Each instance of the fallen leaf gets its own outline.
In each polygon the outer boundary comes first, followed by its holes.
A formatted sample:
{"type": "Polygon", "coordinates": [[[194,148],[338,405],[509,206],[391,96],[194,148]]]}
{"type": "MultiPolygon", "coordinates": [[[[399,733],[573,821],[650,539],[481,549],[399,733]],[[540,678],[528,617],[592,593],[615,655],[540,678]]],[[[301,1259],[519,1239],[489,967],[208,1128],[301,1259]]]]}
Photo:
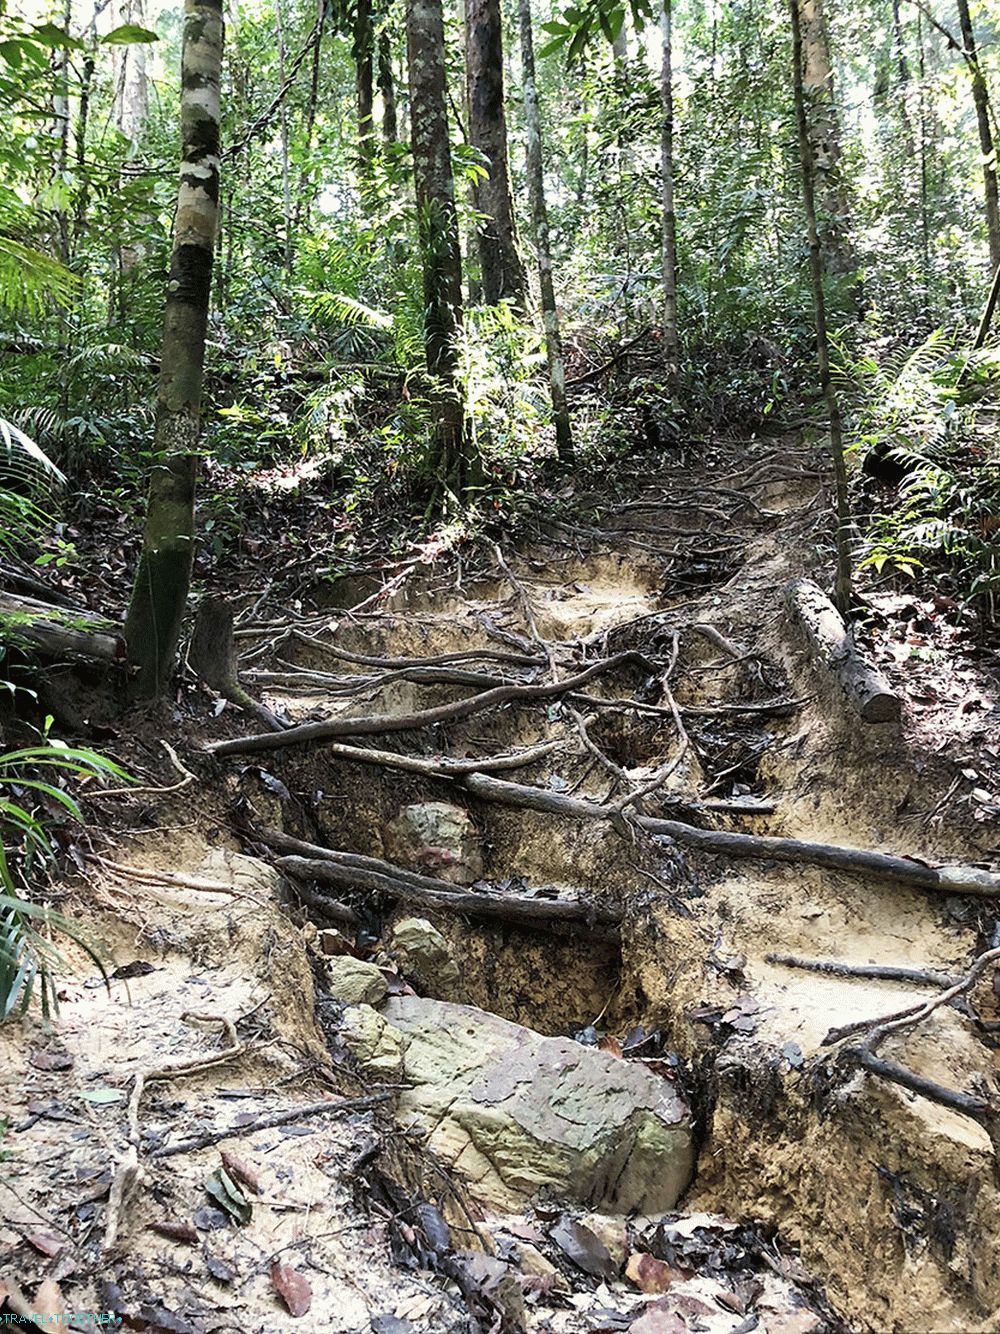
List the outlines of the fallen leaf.
{"type": "Polygon", "coordinates": [[[60,1316],[66,1314],[66,1307],[59,1286],[51,1279],[44,1279],[36,1291],[33,1301],[33,1315],[60,1316]]]}
{"type": "Polygon", "coordinates": [[[622,1046],[618,1039],[611,1035],[603,1035],[599,1040],[597,1045],[599,1050],[611,1055],[616,1058],[622,1058],[623,1054],[622,1046]]]}
{"type": "Polygon", "coordinates": [[[157,970],[152,964],[143,960],[136,960],[115,969],[111,976],[118,980],[127,980],[149,975],[157,970]]]}
{"type": "Polygon", "coordinates": [[[60,1253],[65,1247],[67,1242],[45,1233],[37,1232],[26,1236],[25,1240],[36,1250],[49,1257],[53,1257],[60,1253]]]}
{"type": "Polygon", "coordinates": [[[86,1101],[100,1105],[113,1103],[123,1100],[123,1090],[105,1087],[95,1089],[82,1092],[80,1096],[86,1101]]]}
{"type": "Polygon", "coordinates": [[[237,1222],[243,1225],[249,1222],[252,1215],[252,1205],[224,1168],[220,1168],[205,1179],[204,1186],[205,1190],[227,1214],[237,1222]]]}
{"type": "Polygon", "coordinates": [[[272,1284],[293,1317],[301,1317],[310,1311],[312,1293],[310,1285],[305,1277],[292,1268],[276,1261],[272,1263],[270,1273],[272,1284]]]}
{"type": "Polygon", "coordinates": [[[207,1253],[205,1257],[206,1267],[211,1277],[221,1283],[228,1284],[232,1282],[236,1276],[236,1269],[225,1260],[207,1253]]]}
{"type": "Polygon", "coordinates": [[[259,1179],[255,1171],[235,1155],[227,1150],[220,1150],[223,1165],[231,1178],[246,1187],[253,1193],[259,1195],[261,1191],[259,1179]]]}
{"type": "Polygon", "coordinates": [[[73,1064],[73,1058],[65,1051],[54,1049],[40,1049],[30,1053],[29,1062],[34,1068],[45,1071],[61,1071],[70,1069],[73,1064]]]}
{"type": "Polygon", "coordinates": [[[625,1269],[625,1276],[641,1291],[648,1294],[663,1294],[676,1282],[682,1281],[687,1275],[645,1252],[637,1252],[630,1256],[625,1269]]]}
{"type": "Polygon", "coordinates": [[[192,1216],[192,1220],[196,1228],[203,1231],[216,1230],[227,1225],[227,1215],[220,1209],[208,1206],[201,1206],[195,1210],[192,1216]]]}
{"type": "Polygon", "coordinates": [[[181,1221],[163,1220],[154,1222],[149,1225],[151,1230],[161,1235],[176,1241],[189,1244],[197,1244],[199,1240],[198,1232],[192,1223],[181,1221]]]}
{"type": "Polygon", "coordinates": [[[688,1334],[688,1327],[683,1318],[663,1304],[656,1302],[647,1306],[642,1314],[629,1326],[629,1334],[688,1334]]]}
{"type": "Polygon", "coordinates": [[[607,1248],[590,1228],[565,1215],[549,1232],[549,1236],[578,1268],[584,1272],[601,1278],[612,1279],[617,1278],[618,1270],[607,1248]]]}
{"type": "Polygon", "coordinates": [[[783,1315],[768,1316],[767,1321],[768,1334],[811,1334],[820,1328],[822,1323],[820,1317],[812,1311],[803,1308],[783,1315]]]}
{"type": "Polygon", "coordinates": [[[397,1316],[390,1313],[384,1313],[371,1316],[371,1324],[372,1334],[414,1334],[414,1327],[409,1320],[397,1316]]]}

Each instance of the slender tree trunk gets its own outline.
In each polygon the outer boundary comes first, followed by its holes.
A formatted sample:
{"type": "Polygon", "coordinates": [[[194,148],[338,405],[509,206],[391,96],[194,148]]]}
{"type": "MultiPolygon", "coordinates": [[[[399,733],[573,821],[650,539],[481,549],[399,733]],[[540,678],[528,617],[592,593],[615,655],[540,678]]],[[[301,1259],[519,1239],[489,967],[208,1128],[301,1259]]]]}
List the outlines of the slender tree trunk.
{"type": "Polygon", "coordinates": [[[306,117],[305,141],[307,153],[299,178],[298,192],[294,208],[293,231],[297,233],[303,220],[308,221],[311,204],[311,185],[309,163],[311,157],[316,113],[317,108],[323,32],[326,15],[326,0],[317,0],[316,39],[313,47],[306,117]]]}
{"type": "Polygon", "coordinates": [[[841,150],[840,127],[835,98],[828,33],[822,0],[798,0],[797,18],[802,38],[802,64],[800,76],[807,108],[807,120],[813,179],[819,207],[818,220],[831,271],[838,274],[848,274],[857,269],[850,238],[851,214],[849,193],[841,168],[841,150]]]}
{"type": "Polygon", "coordinates": [[[803,46],[799,15],[800,0],[789,0],[793,42],[793,88],[798,134],[804,207],[806,215],[820,385],[826,400],[830,432],[830,444],[835,476],[836,510],[836,558],[835,601],[844,618],[849,617],[852,586],[852,566],[850,550],[850,515],[840,406],[831,378],[823,277],[824,263],[818,227],[813,174],[814,161],[803,79],[803,46]]]}
{"type": "Polygon", "coordinates": [[[988,236],[991,267],[995,270],[1000,264],[1000,194],[998,190],[997,157],[991,123],[988,91],[979,58],[967,0],[957,0],[958,13],[965,57],[971,76],[983,168],[985,213],[988,236]]]}
{"type": "Polygon", "coordinates": [[[677,392],[680,361],[677,307],[677,260],[674,191],[672,32],[671,0],[663,0],[661,14],[662,61],[661,66],[661,197],[662,219],[663,349],[667,386],[671,395],[677,392]]]}
{"type": "Polygon", "coordinates": [[[147,698],[162,694],[172,670],[188,593],[193,557],[196,454],[200,437],[204,350],[219,207],[220,155],[220,80],[224,35],[222,0],[185,0],[181,79],[182,153],[172,254],[163,327],[155,432],[155,456],[152,466],[142,554],[126,622],[129,659],[135,671],[137,693],[147,698]]]}
{"type": "Polygon", "coordinates": [[[458,374],[460,337],[463,317],[461,255],[449,137],[442,0],[407,0],[407,49],[415,191],[423,272],[425,345],[427,366],[433,382],[437,472],[447,495],[455,496],[468,485],[471,479],[471,441],[458,374]]]}
{"type": "MultiPolygon", "coordinates": [[[[138,43],[114,47],[115,82],[114,119],[117,129],[129,141],[131,153],[136,154],[148,117],[149,111],[146,43],[138,43]]],[[[112,317],[120,299],[122,304],[119,314],[123,320],[127,316],[120,279],[134,269],[144,257],[144,248],[141,242],[132,240],[120,246],[114,241],[112,253],[113,280],[109,300],[109,311],[112,317]]],[[[118,22],[146,26],[144,0],[122,0],[117,7],[118,22]]],[[[145,215],[135,220],[141,225],[149,221],[145,215]]]]}
{"type": "Polygon", "coordinates": [[[394,145],[398,140],[398,128],[395,84],[392,55],[392,46],[389,34],[383,30],[378,39],[378,86],[382,101],[382,143],[387,147],[394,145]]]}
{"type": "Polygon", "coordinates": [[[545,195],[540,112],[536,81],[531,8],[531,0],[519,0],[519,18],[522,64],[523,99],[526,128],[526,162],[532,223],[539,275],[541,305],[544,324],[551,396],[559,459],[570,460],[573,454],[573,436],[565,389],[565,370],[557,307],[555,299],[547,207],[545,195]]]}
{"type": "Polygon", "coordinates": [[[375,145],[373,116],[374,102],[374,30],[371,0],[356,0],[356,10],[354,42],[355,78],[358,125],[358,152],[360,168],[363,176],[370,176],[375,145]]]}
{"type": "MultiPolygon", "coordinates": [[[[293,252],[293,226],[290,183],[289,143],[287,101],[282,99],[279,111],[279,121],[282,171],[282,205],[284,228],[283,258],[286,271],[291,272],[293,252]]],[[[279,86],[283,87],[285,83],[286,50],[284,28],[283,0],[275,0],[275,14],[277,45],[279,86]]]]}
{"type": "Polygon", "coordinates": [[[528,287],[526,271],[518,249],[514,210],[511,191],[505,106],[501,10],[499,0],[466,0],[466,62],[470,144],[485,155],[489,163],[489,176],[474,187],[474,205],[484,217],[477,232],[483,294],[487,304],[494,305],[507,298],[520,310],[526,310],[528,287]]]}

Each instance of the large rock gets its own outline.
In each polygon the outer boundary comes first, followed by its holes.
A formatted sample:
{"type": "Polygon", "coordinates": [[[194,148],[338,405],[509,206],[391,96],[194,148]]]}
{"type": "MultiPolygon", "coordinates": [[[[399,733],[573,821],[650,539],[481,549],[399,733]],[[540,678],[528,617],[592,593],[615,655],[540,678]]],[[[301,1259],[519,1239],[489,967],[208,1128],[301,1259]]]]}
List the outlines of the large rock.
{"type": "Polygon", "coordinates": [[[579,1204],[607,1213],[656,1213],[673,1209],[693,1174],[694,1152],[689,1111],[668,1082],[641,1067],[564,1038],[546,1037],[477,1008],[405,995],[390,999],[382,1012],[402,1037],[405,1079],[412,1086],[400,1095],[399,1114],[403,1122],[421,1122],[427,1130],[429,1147],[466,1179],[475,1198],[488,1206],[512,1212],[546,1199],[579,1204]]]}
{"type": "Polygon", "coordinates": [[[327,965],[328,984],[330,995],[335,999],[347,1005],[357,1005],[364,1004],[377,1006],[387,995],[387,984],[381,970],[375,965],[348,955],[340,955],[329,959],[327,965]]]}
{"type": "Polygon", "coordinates": [[[397,922],[392,930],[390,947],[404,974],[421,994],[448,1000],[456,998],[462,991],[462,978],[445,936],[426,919],[408,916],[397,922]]]}
{"type": "Polygon", "coordinates": [[[459,807],[444,802],[425,802],[404,807],[387,828],[385,840],[387,856],[412,870],[430,875],[453,884],[470,885],[483,876],[483,865],[479,836],[474,824],[466,812],[459,807]]]}
{"type": "Polygon", "coordinates": [[[361,1004],[347,1008],[338,1031],[348,1049],[358,1062],[369,1073],[384,1079],[394,1079],[400,1074],[402,1066],[402,1044],[400,1034],[371,1005],[361,1004]]]}

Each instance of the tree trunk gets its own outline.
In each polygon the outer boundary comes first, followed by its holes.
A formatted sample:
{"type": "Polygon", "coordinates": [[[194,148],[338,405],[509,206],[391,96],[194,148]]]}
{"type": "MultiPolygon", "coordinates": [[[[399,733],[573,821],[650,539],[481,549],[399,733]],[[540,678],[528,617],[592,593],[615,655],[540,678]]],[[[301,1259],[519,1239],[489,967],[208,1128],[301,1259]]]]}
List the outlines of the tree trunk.
{"type": "Polygon", "coordinates": [[[326,17],[326,0],[317,0],[316,37],[312,52],[309,89],[306,111],[306,123],[304,139],[306,152],[299,178],[297,198],[294,207],[293,232],[297,233],[304,219],[308,222],[311,207],[312,187],[310,171],[310,160],[312,156],[313,137],[318,99],[319,81],[324,26],[326,17]]]}
{"type": "Polygon", "coordinates": [[[559,322],[554,290],[547,207],[545,198],[540,111],[536,81],[532,24],[531,0],[519,0],[519,8],[523,93],[527,146],[526,161],[532,222],[539,274],[541,304],[544,324],[551,397],[558,453],[561,460],[570,460],[573,454],[573,436],[565,389],[565,371],[559,322]]]}
{"type": "Polygon", "coordinates": [[[526,271],[518,250],[516,228],[510,181],[504,87],[501,10],[499,0],[466,0],[466,52],[469,142],[489,160],[489,176],[474,187],[474,205],[484,217],[477,232],[483,294],[487,304],[494,305],[508,298],[522,311],[526,308],[528,288],[526,271]]]}
{"type": "MultiPolygon", "coordinates": [[[[290,180],[289,140],[287,102],[283,97],[279,111],[279,119],[282,177],[282,213],[284,226],[283,257],[285,270],[291,273],[293,258],[293,227],[290,180]]],[[[284,25],[283,0],[275,0],[275,20],[277,44],[279,86],[284,87],[286,75],[286,49],[284,25]]]]}
{"type": "Polygon", "coordinates": [[[139,695],[153,698],[163,691],[173,667],[190,581],[193,555],[196,454],[200,436],[204,350],[219,206],[220,154],[220,80],[224,35],[222,0],[185,0],[181,80],[182,155],[173,245],[162,338],[154,449],[142,554],[126,622],[126,637],[139,695]]]}
{"type": "MultiPolygon", "coordinates": [[[[140,140],[148,115],[148,86],[145,42],[114,47],[116,55],[115,125],[134,147],[140,140]]],[[[120,23],[144,27],[146,22],[144,0],[123,0],[118,9],[120,23]]]]}
{"type": "Polygon", "coordinates": [[[359,166],[363,176],[370,175],[374,150],[374,30],[371,0],[356,0],[356,9],[354,39],[355,80],[358,124],[358,150],[359,166]]]}
{"type": "Polygon", "coordinates": [[[857,267],[850,240],[850,203],[848,190],[840,167],[841,157],[840,126],[835,101],[828,33],[822,0],[797,0],[797,19],[801,36],[802,55],[797,80],[801,82],[807,110],[807,128],[814,192],[818,197],[819,209],[817,226],[821,224],[824,249],[829,256],[831,273],[849,274],[857,267]]]}
{"type": "Polygon", "coordinates": [[[957,0],[958,13],[965,57],[972,79],[972,86],[983,166],[985,212],[988,236],[991,268],[995,270],[1000,263],[1000,196],[998,192],[997,158],[991,123],[988,91],[980,63],[967,0],[957,0]]]}
{"type": "Polygon", "coordinates": [[[674,197],[673,115],[672,26],[671,0],[663,0],[661,16],[662,61],[661,66],[661,193],[662,221],[663,347],[667,387],[671,394],[676,394],[680,363],[676,280],[677,271],[676,224],[674,197]]]}
{"type": "Polygon", "coordinates": [[[432,378],[435,421],[435,466],[446,494],[457,495],[469,482],[471,442],[458,374],[459,342],[463,319],[461,256],[448,128],[444,32],[441,0],[407,0],[407,51],[410,93],[410,116],[416,201],[423,272],[425,349],[428,370],[432,378]]]}
{"type": "Polygon", "coordinates": [[[398,140],[398,128],[395,83],[393,69],[392,46],[389,34],[383,31],[379,36],[378,47],[378,86],[382,101],[382,134],[383,144],[387,147],[394,145],[398,140]]]}
{"type": "Polygon", "coordinates": [[[827,404],[830,434],[830,444],[835,476],[836,508],[836,559],[835,602],[845,620],[849,619],[852,582],[850,546],[850,515],[840,406],[831,378],[823,276],[823,257],[818,228],[813,175],[814,161],[803,81],[803,46],[798,7],[804,0],[789,0],[793,42],[793,90],[797,122],[804,206],[806,215],[820,385],[827,404]]]}

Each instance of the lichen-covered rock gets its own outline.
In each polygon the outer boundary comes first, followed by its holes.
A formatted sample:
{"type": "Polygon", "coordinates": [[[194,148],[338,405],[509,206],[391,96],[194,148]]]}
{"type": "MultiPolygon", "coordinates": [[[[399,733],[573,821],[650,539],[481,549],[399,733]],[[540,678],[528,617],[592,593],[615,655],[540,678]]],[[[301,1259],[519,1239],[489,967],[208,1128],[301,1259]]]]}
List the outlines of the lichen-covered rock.
{"type": "Polygon", "coordinates": [[[462,990],[461,975],[445,936],[425,918],[408,917],[398,921],[391,932],[391,949],[407,979],[411,981],[420,993],[440,999],[450,1000],[460,995],[462,990]]]}
{"type": "Polygon", "coordinates": [[[347,955],[330,958],[327,965],[329,991],[333,998],[347,1005],[365,1004],[377,1007],[387,995],[387,985],[381,970],[375,965],[347,955]]]}
{"type": "Polygon", "coordinates": [[[386,829],[386,855],[410,869],[427,874],[454,884],[470,885],[483,876],[483,863],[479,835],[469,815],[462,808],[443,802],[423,802],[404,807],[386,829]]]}
{"type": "Polygon", "coordinates": [[[348,1050],[369,1073],[388,1079],[398,1076],[402,1067],[403,1054],[400,1034],[371,1005],[361,1004],[349,1008],[345,1011],[339,1032],[348,1050]]]}
{"type": "Polygon", "coordinates": [[[464,1177],[473,1195],[486,1206],[513,1211],[547,1198],[581,1205],[607,1213],[656,1213],[672,1209],[692,1176],[695,1155],[688,1109],[669,1083],[640,1066],[563,1038],[548,1037],[473,1007],[406,995],[389,999],[383,1015],[401,1034],[407,1090],[400,1095],[399,1117],[426,1126],[429,1148],[464,1177]]]}

